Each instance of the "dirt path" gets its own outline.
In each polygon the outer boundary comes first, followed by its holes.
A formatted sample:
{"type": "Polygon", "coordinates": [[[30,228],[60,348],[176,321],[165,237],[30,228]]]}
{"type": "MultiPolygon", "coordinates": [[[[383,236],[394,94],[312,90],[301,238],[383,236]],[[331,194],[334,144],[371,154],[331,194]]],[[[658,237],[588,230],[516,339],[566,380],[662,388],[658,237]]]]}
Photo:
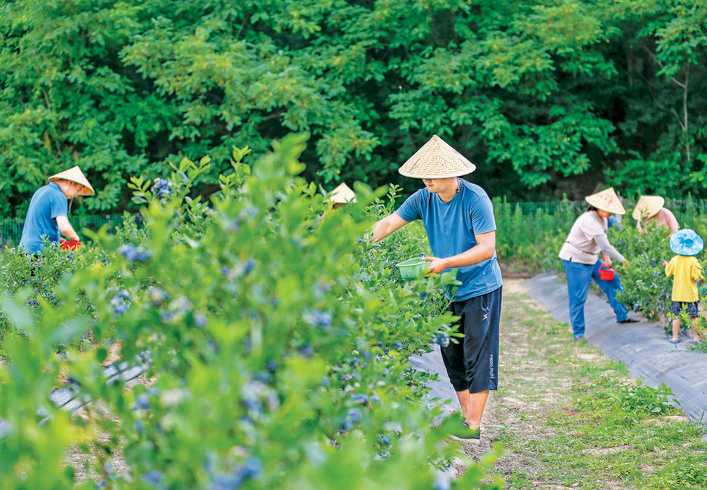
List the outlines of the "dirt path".
{"type": "Polygon", "coordinates": [[[465,453],[476,460],[493,446],[499,442],[504,448],[503,456],[496,462],[496,470],[511,488],[700,488],[707,483],[704,463],[707,453],[702,437],[702,429],[665,404],[655,390],[637,385],[627,375],[622,365],[608,359],[598,350],[585,342],[572,342],[566,324],[555,321],[525,294],[522,281],[512,280],[505,283],[500,366],[500,389],[491,399],[482,424],[483,432],[481,443],[465,445],[465,453]],[[683,460],[675,459],[679,451],[683,460]]]}

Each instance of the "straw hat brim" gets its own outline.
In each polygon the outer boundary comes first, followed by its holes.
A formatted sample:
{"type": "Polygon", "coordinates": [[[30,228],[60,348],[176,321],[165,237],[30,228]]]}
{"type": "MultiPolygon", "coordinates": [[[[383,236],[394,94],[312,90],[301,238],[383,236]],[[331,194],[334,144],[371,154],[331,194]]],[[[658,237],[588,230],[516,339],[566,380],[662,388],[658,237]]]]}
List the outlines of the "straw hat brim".
{"type": "Polygon", "coordinates": [[[356,201],[356,194],[344,183],[342,183],[333,190],[330,195],[330,200],[335,204],[345,204],[356,201]]]}
{"type": "Polygon", "coordinates": [[[643,219],[650,219],[659,213],[663,208],[666,200],[660,196],[641,196],[633,211],[632,216],[635,220],[639,221],[643,219]]]}
{"type": "Polygon", "coordinates": [[[597,209],[617,215],[624,215],[626,212],[618,196],[615,192],[613,188],[610,188],[600,192],[586,197],[585,201],[597,209]]]}
{"type": "Polygon", "coordinates": [[[64,180],[76,183],[82,187],[78,194],[81,196],[91,196],[95,195],[95,191],[92,186],[79,167],[78,165],[69,169],[49,177],[48,181],[53,182],[59,180],[64,180]]]}
{"type": "Polygon", "coordinates": [[[459,177],[472,173],[477,167],[460,153],[444,141],[439,136],[435,135],[409,158],[399,169],[400,174],[407,177],[423,179],[435,179],[459,177]]]}

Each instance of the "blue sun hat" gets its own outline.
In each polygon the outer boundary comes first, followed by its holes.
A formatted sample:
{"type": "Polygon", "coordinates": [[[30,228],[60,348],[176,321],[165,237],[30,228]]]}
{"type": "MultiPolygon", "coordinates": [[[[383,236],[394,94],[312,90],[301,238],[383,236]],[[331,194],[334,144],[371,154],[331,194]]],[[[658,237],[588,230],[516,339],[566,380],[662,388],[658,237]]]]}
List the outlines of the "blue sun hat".
{"type": "Polygon", "coordinates": [[[704,244],[703,240],[696,232],[691,229],[682,229],[670,236],[670,249],[676,254],[684,256],[694,256],[698,254],[703,250],[704,244]]]}

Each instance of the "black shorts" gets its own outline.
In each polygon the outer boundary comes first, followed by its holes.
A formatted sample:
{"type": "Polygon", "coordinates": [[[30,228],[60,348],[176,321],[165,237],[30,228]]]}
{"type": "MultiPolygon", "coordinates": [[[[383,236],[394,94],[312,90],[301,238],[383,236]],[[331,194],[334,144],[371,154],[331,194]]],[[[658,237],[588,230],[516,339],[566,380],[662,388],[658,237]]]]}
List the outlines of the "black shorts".
{"type": "Polygon", "coordinates": [[[443,360],[451,383],[456,391],[468,391],[473,393],[498,389],[499,333],[502,298],[502,287],[489,293],[460,302],[453,302],[450,306],[450,311],[454,314],[460,316],[457,325],[458,330],[464,334],[463,338],[454,337],[458,342],[450,341],[449,346],[441,348],[443,360]]]}
{"type": "Polygon", "coordinates": [[[699,302],[679,302],[673,301],[671,307],[672,313],[676,316],[680,316],[683,310],[687,310],[688,316],[693,319],[699,317],[699,302]]]}

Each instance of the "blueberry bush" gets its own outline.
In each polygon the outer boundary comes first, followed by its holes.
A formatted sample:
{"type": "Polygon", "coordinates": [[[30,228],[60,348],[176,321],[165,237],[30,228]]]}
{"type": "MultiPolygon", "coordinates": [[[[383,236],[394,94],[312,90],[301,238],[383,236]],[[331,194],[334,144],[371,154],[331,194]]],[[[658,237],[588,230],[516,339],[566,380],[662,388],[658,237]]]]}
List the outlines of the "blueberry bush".
{"type": "Polygon", "coordinates": [[[666,316],[670,308],[672,284],[672,280],[666,277],[662,262],[669,260],[672,256],[669,245],[669,233],[666,229],[653,226],[648,226],[644,234],[640,234],[632,225],[620,231],[612,232],[611,240],[614,245],[629,261],[628,266],[617,266],[624,290],[619,296],[620,300],[633,310],[642,312],[648,319],[655,320],[666,316]]]}
{"type": "MultiPolygon", "coordinates": [[[[443,472],[458,448],[447,439],[454,417],[443,417],[441,407],[425,399],[427,375],[410,368],[409,355],[429,350],[432,342],[449,343],[450,317],[441,291],[452,283],[448,277],[426,277],[403,284],[393,264],[424,250],[424,236],[413,226],[382,244],[370,244],[365,238],[375,217],[389,210],[396,190],[386,197],[360,186],[357,203],[335,211],[317,188],[300,177],[304,137],[295,134],[274,144],[274,150],[250,166],[242,163],[248,149],[234,150],[231,171],[219,178],[219,190],[206,202],[191,195],[193,181],[209,170],[210,160],[182,161],[164,181],[132,180],[134,195],[143,205],[139,220],[128,220],[116,235],[103,229],[91,234],[92,245],[70,256],[53,249],[41,258],[51,275],[43,289],[32,283],[12,283],[0,301],[0,307],[8,325],[3,341],[6,359],[0,365],[0,488],[165,488],[257,489],[375,488],[408,489],[451,488],[443,472]],[[120,345],[120,357],[129,363],[140,355],[151,359],[143,381],[128,387],[106,383],[102,368],[113,346],[120,345]],[[50,403],[48,394],[68,377],[92,402],[76,417],[50,403]],[[27,304],[41,290],[36,306],[27,304]]],[[[491,457],[450,484],[457,488],[496,488],[500,484],[484,476],[491,457]]],[[[29,277],[23,254],[5,254],[5,277],[29,277]]]]}
{"type": "MultiPolygon", "coordinates": [[[[106,256],[101,250],[95,247],[82,247],[78,249],[69,251],[62,250],[58,245],[46,245],[43,254],[29,258],[21,249],[8,247],[0,252],[0,283],[5,293],[16,293],[20,291],[26,296],[25,304],[34,310],[39,309],[41,303],[57,304],[56,287],[67,274],[80,270],[95,262],[105,260],[106,256]]],[[[0,312],[0,353],[2,353],[3,339],[10,328],[6,315],[0,312]]],[[[79,295],[77,300],[83,300],[85,296],[79,295]]],[[[88,304],[84,301],[83,305],[88,309],[88,304]]]]}
{"type": "Polygon", "coordinates": [[[501,265],[510,273],[531,274],[541,271],[561,269],[557,255],[573,222],[585,207],[580,203],[563,200],[556,203],[511,203],[502,199],[494,199],[494,212],[497,224],[497,252],[501,265]]]}
{"type": "MultiPolygon", "coordinates": [[[[669,233],[666,229],[648,225],[644,233],[637,233],[635,226],[629,226],[620,231],[612,231],[611,240],[618,250],[627,257],[629,261],[628,265],[618,267],[624,291],[619,294],[619,299],[633,310],[639,311],[650,320],[657,320],[665,322],[673,316],[670,312],[672,287],[672,278],[666,277],[663,261],[669,261],[674,255],[669,246],[669,233]]],[[[694,227],[699,232],[704,233],[700,219],[680,224],[685,227],[694,227]]],[[[700,285],[701,298],[703,305],[707,298],[707,291],[700,285]]],[[[703,257],[698,256],[704,269],[707,265],[703,257]]]]}

